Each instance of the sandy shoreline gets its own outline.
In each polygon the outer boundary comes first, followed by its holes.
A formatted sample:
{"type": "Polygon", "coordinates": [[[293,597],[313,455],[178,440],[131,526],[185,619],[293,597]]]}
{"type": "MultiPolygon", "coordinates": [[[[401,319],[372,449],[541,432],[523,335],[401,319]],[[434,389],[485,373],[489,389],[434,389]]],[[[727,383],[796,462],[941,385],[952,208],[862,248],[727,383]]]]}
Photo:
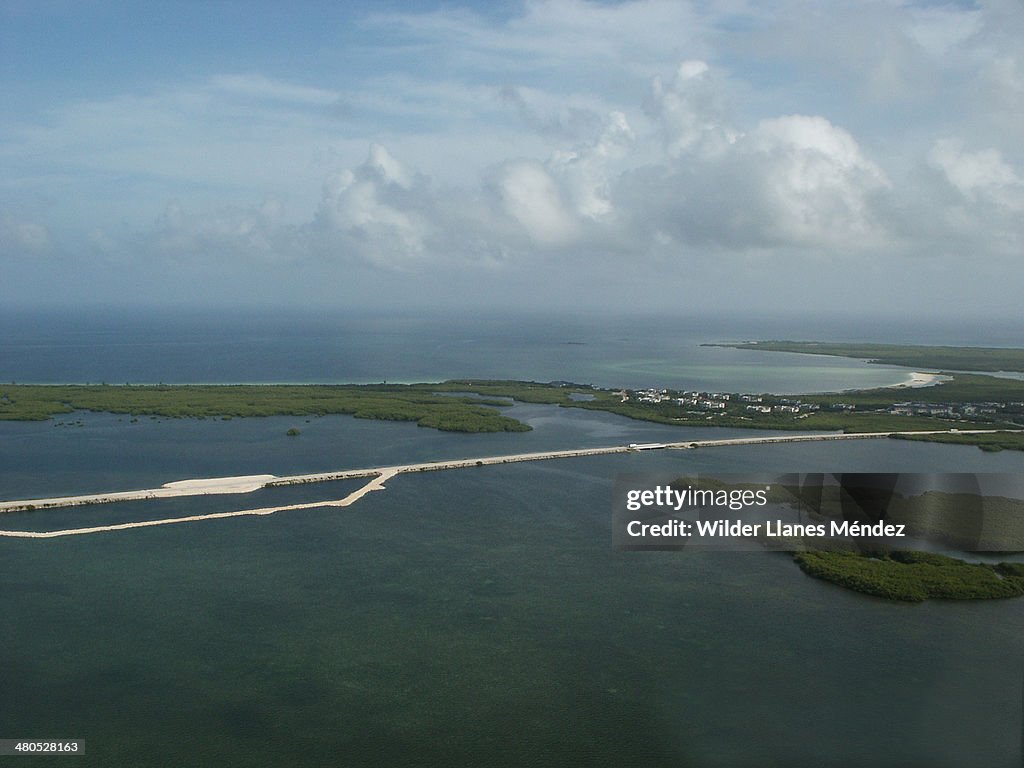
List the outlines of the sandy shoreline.
{"type": "MultiPolygon", "coordinates": [[[[342,499],[329,501],[308,502],[289,505],[196,515],[184,517],[141,521],[83,528],[52,531],[0,531],[0,536],[19,538],[52,538],[65,536],[117,531],[165,525],[247,516],[267,516],[278,512],[329,507],[347,507],[359,500],[368,493],[379,490],[384,490],[384,483],[397,474],[397,470],[385,469],[371,480],[342,499]]],[[[168,484],[164,486],[194,484],[218,488],[217,479],[201,479],[168,484]]],[[[187,494],[196,495],[224,493],[221,489],[187,494]]],[[[219,480],[249,480],[255,477],[273,477],[273,475],[236,478],[223,478],[219,480]]],[[[237,491],[244,493],[249,491],[237,491]]]]}
{"type": "Polygon", "coordinates": [[[937,385],[942,382],[950,380],[951,377],[935,373],[917,372],[912,372],[906,381],[895,385],[891,388],[919,388],[937,385]]]}

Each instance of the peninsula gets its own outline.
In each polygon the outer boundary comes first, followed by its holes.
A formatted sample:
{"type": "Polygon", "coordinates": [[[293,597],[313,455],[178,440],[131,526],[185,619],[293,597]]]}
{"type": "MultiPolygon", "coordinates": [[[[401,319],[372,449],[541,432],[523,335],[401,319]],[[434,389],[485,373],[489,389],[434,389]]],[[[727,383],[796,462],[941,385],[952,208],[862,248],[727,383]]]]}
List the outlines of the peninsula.
{"type": "Polygon", "coordinates": [[[768,340],[707,344],[702,346],[715,346],[750,350],[822,355],[862,359],[870,363],[912,367],[922,367],[947,370],[993,372],[1024,372],[1024,349],[988,347],[905,345],[869,343],[837,343],[813,341],[768,340]]]}
{"type": "Polygon", "coordinates": [[[898,432],[902,438],[973,444],[987,450],[1024,449],[1024,437],[1008,431],[1024,427],[1024,381],[976,374],[955,374],[932,386],[914,389],[912,401],[907,390],[885,388],[830,394],[787,396],[768,394],[705,392],[661,389],[615,390],[562,382],[549,383],[467,380],[419,384],[327,385],[0,385],[0,420],[43,420],[80,411],[108,412],[137,418],[229,418],[281,415],[308,417],[345,413],[359,418],[414,422],[423,427],[456,432],[522,432],[532,427],[500,412],[517,401],[596,410],[666,425],[807,431],[898,432]],[[985,434],[969,434],[981,428],[985,434]]]}

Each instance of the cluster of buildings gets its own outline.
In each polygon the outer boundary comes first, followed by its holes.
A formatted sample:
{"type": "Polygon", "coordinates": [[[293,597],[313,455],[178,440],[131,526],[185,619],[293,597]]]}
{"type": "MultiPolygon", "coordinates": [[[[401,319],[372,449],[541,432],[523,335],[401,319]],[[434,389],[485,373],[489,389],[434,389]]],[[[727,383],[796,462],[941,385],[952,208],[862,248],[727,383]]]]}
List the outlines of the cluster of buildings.
{"type": "Polygon", "coordinates": [[[724,393],[698,392],[684,392],[681,397],[673,399],[675,403],[682,407],[695,408],[702,411],[725,411],[731,398],[730,394],[724,393]]]}
{"type": "MultiPolygon", "coordinates": [[[[708,412],[725,412],[731,404],[742,406],[747,412],[765,414],[808,414],[820,409],[819,405],[798,400],[772,397],[771,402],[766,404],[764,395],[744,394],[734,395],[729,393],[694,391],[672,392],[666,389],[657,389],[651,388],[633,391],[623,390],[616,393],[622,402],[636,402],[648,404],[669,404],[691,409],[708,412]]],[[[828,406],[828,410],[853,410],[855,406],[847,404],[828,406]]]]}
{"type": "Polygon", "coordinates": [[[621,398],[621,402],[626,402],[632,400],[645,403],[659,403],[667,401],[670,399],[667,389],[655,389],[651,388],[636,391],[631,393],[627,390],[623,390],[617,393],[621,398]]]}
{"type": "MultiPolygon", "coordinates": [[[[690,412],[748,414],[753,415],[783,415],[804,418],[817,411],[850,412],[857,410],[857,405],[843,402],[823,405],[803,401],[799,398],[713,392],[690,391],[676,392],[665,389],[651,389],[633,390],[622,390],[617,393],[623,403],[631,401],[641,403],[680,407],[690,412]]],[[[948,419],[987,420],[996,415],[1006,417],[1012,414],[1024,414],[1024,402],[931,403],[923,402],[900,402],[870,409],[870,412],[901,416],[924,416],[948,419]]]]}
{"type": "Polygon", "coordinates": [[[728,393],[717,393],[693,391],[686,391],[678,393],[671,393],[666,389],[646,389],[633,392],[624,390],[617,393],[620,397],[622,402],[634,401],[648,404],[668,403],[684,407],[710,411],[724,411],[727,407],[732,396],[728,393]]]}
{"type": "Polygon", "coordinates": [[[909,416],[927,416],[953,419],[972,418],[982,416],[990,416],[1002,413],[1019,413],[1024,412],[1024,402],[1018,402],[1000,403],[996,402],[958,403],[901,402],[892,404],[884,411],[892,415],[909,416]]]}
{"type": "Polygon", "coordinates": [[[744,407],[747,412],[763,414],[808,415],[813,412],[820,410],[820,406],[817,404],[782,398],[775,404],[763,404],[762,396],[744,395],[741,400],[752,403],[744,407]]]}

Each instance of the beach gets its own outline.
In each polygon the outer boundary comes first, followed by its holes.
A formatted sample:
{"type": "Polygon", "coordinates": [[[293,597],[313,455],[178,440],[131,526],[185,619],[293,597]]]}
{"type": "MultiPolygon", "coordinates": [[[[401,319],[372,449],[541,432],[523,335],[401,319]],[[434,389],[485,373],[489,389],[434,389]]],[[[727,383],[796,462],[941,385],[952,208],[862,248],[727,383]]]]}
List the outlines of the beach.
{"type": "Polygon", "coordinates": [[[911,373],[906,381],[896,385],[895,388],[919,388],[933,386],[951,379],[951,377],[933,373],[919,372],[916,371],[911,373]]]}

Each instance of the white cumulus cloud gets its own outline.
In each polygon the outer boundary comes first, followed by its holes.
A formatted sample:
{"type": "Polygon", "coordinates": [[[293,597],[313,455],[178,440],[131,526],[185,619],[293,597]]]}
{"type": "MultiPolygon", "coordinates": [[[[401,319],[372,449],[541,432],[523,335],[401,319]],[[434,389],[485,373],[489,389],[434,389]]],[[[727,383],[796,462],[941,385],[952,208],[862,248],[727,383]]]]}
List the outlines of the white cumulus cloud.
{"type": "Polygon", "coordinates": [[[774,230],[780,238],[798,244],[839,244],[851,237],[863,237],[875,234],[876,223],[872,221],[869,199],[872,192],[889,186],[888,179],[879,166],[865,157],[861,149],[850,133],[819,116],[790,115],[761,121],[744,143],[748,144],[752,178],[757,180],[770,208],[775,214],[774,230]]]}
{"type": "Polygon", "coordinates": [[[680,64],[671,80],[667,81],[655,76],[652,83],[652,93],[648,110],[661,126],[668,153],[674,158],[691,151],[713,153],[734,142],[738,134],[728,124],[726,103],[719,78],[703,60],[687,60],[680,64]]]}
{"type": "Polygon", "coordinates": [[[1024,210],[1024,181],[1004,159],[999,151],[992,148],[970,152],[964,149],[963,142],[953,139],[943,139],[936,142],[928,156],[932,165],[942,171],[949,183],[971,201],[988,200],[1015,210],[1024,210]]]}
{"type": "Polygon", "coordinates": [[[375,144],[370,147],[368,159],[358,168],[334,174],[325,182],[322,199],[314,222],[322,246],[342,258],[359,259],[383,268],[403,268],[414,264],[424,256],[426,239],[433,229],[429,214],[430,198],[423,182],[416,186],[412,177],[396,159],[382,146],[375,144]]]}
{"type": "Polygon", "coordinates": [[[518,160],[505,164],[498,177],[497,184],[504,211],[522,226],[531,239],[542,245],[558,244],[570,240],[578,234],[577,224],[567,209],[559,187],[541,162],[528,160],[518,160]]]}

